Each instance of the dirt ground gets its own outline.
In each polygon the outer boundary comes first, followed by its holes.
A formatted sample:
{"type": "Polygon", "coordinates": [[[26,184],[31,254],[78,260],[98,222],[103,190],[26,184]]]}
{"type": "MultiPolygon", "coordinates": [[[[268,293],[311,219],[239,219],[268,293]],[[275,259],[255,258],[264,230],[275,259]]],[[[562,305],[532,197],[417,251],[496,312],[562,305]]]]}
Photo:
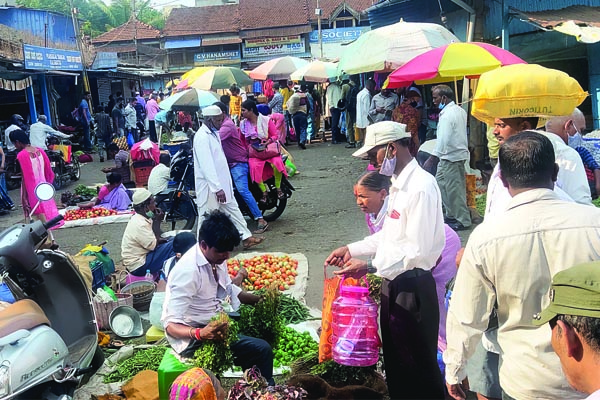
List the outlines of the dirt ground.
{"type": "MultiPolygon", "coordinates": [[[[270,223],[269,229],[265,234],[265,242],[251,250],[260,251],[302,252],[307,257],[309,264],[309,277],[306,295],[307,304],[311,307],[321,308],[323,282],[323,262],[332,250],[347,243],[363,238],[368,233],[363,214],[356,205],[353,193],[353,185],[366,167],[366,162],[351,156],[353,149],[346,149],[344,144],[333,145],[329,140],[324,143],[318,142],[308,145],[306,150],[301,150],[295,145],[290,145],[289,150],[295,159],[299,174],[289,179],[296,190],[289,201],[283,214],[277,221],[270,223]]],[[[74,254],[89,243],[96,244],[107,240],[107,247],[116,263],[120,260],[120,243],[126,224],[118,224],[60,229],[56,231],[55,236],[63,251],[74,254]]],[[[82,166],[82,176],[81,181],[65,185],[64,189],[57,193],[58,200],[62,191],[73,191],[75,186],[79,183],[90,185],[104,182],[104,175],[99,169],[113,162],[100,163],[96,154],[93,162],[82,166]]],[[[9,215],[0,217],[0,230],[5,229],[13,224],[23,222],[23,211],[19,208],[9,215]]],[[[9,193],[15,202],[20,203],[18,189],[9,193]]],[[[470,231],[463,231],[460,235],[464,243],[470,231]]],[[[251,230],[255,227],[254,221],[247,221],[251,230]]]]}

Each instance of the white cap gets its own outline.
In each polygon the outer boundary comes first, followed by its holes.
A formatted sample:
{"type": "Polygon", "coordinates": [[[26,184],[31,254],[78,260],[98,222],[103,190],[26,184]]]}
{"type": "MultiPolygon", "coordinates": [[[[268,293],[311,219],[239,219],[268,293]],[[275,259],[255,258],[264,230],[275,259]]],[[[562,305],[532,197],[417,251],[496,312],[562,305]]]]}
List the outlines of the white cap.
{"type": "Polygon", "coordinates": [[[362,158],[366,155],[368,151],[377,146],[387,144],[405,138],[410,138],[411,134],[405,130],[407,125],[391,121],[383,121],[368,126],[366,130],[366,134],[363,147],[353,153],[353,156],[362,158]]]}
{"type": "Polygon", "coordinates": [[[149,199],[152,195],[150,191],[146,190],[148,189],[141,188],[136,190],[133,195],[132,198],[133,205],[138,205],[144,202],[149,199]]]}
{"type": "Polygon", "coordinates": [[[222,112],[220,108],[218,106],[214,105],[210,105],[202,109],[202,114],[204,117],[211,116],[218,116],[222,114],[222,112]]]}

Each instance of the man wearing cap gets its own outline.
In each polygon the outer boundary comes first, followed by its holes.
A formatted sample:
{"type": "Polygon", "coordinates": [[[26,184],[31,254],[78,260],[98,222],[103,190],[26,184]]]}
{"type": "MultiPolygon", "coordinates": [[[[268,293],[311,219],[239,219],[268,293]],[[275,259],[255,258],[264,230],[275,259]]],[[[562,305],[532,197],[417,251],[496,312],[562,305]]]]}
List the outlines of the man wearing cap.
{"type": "Polygon", "coordinates": [[[239,231],[242,238],[244,249],[252,247],[262,242],[263,238],[254,237],[249,230],[233,194],[233,184],[226,157],[223,150],[219,133],[224,117],[220,108],[214,104],[201,110],[205,121],[195,135],[193,145],[195,182],[196,199],[199,218],[198,227],[200,227],[206,214],[217,209],[227,214],[239,231]]]}
{"type": "Polygon", "coordinates": [[[431,271],[441,254],[445,244],[441,197],[434,177],[422,169],[409,152],[411,137],[405,125],[390,121],[384,121],[368,126],[364,146],[352,155],[359,157],[367,156],[374,167],[379,168],[379,173],[392,177],[388,211],[384,220],[382,230],[362,240],[334,250],[326,260],[325,265],[335,265],[342,268],[335,274],[359,277],[370,271],[382,277],[380,324],[389,396],[394,399],[444,399],[443,381],[437,363],[437,343],[439,312],[435,283],[431,271]],[[371,256],[368,262],[357,258],[361,256],[371,256]]]}
{"type": "Polygon", "coordinates": [[[447,319],[447,348],[444,354],[448,391],[454,399],[465,399],[465,393],[460,384],[465,378],[467,361],[474,353],[482,334],[487,328],[492,310],[497,309],[498,329],[497,339],[500,355],[500,383],[503,399],[570,399],[579,397],[568,385],[560,371],[558,358],[550,349],[550,336],[546,329],[534,327],[530,318],[543,307],[553,274],[579,263],[600,259],[600,210],[562,200],[553,190],[558,170],[552,144],[545,136],[535,132],[524,132],[507,139],[499,149],[499,162],[502,180],[512,197],[507,209],[500,215],[487,218],[475,229],[468,242],[457,275],[447,319]]]}
{"type": "Polygon", "coordinates": [[[157,277],[165,261],[174,255],[172,240],[168,240],[161,237],[160,224],[164,213],[156,207],[154,196],[146,189],[137,189],[133,195],[133,206],[135,213],[129,221],[124,232],[121,245],[123,266],[134,276],[144,276],[148,270],[157,277]]]}
{"type": "Polygon", "coordinates": [[[560,272],[553,277],[549,293],[549,304],[541,313],[534,316],[533,325],[540,326],[549,323],[551,330],[551,345],[558,356],[564,373],[569,384],[576,390],[590,395],[587,399],[596,400],[600,399],[600,262],[596,261],[589,263],[581,264],[560,272]]]}

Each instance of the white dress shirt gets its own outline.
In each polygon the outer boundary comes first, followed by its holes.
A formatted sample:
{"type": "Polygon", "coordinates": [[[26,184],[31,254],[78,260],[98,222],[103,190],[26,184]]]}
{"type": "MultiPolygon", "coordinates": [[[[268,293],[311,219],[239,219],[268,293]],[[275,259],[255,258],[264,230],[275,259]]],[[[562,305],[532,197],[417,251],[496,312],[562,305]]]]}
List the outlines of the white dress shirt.
{"type": "Polygon", "coordinates": [[[48,125],[39,121],[31,125],[29,134],[30,140],[32,146],[41,148],[47,150],[46,140],[49,134],[62,138],[69,138],[69,135],[60,132],[55,130],[48,125]]]}
{"type": "Polygon", "coordinates": [[[388,210],[381,231],[369,236],[362,240],[348,245],[352,257],[364,255],[375,255],[372,263],[377,269],[377,275],[387,279],[392,280],[403,272],[417,268],[430,271],[436,263],[445,245],[445,232],[440,191],[434,177],[422,169],[414,158],[401,172],[398,176],[392,179],[392,185],[390,189],[388,210]]]}
{"type": "Polygon", "coordinates": [[[123,113],[124,118],[125,116],[125,128],[136,128],[137,120],[137,116],[135,108],[130,103],[124,108],[123,113]]]}
{"type": "Polygon", "coordinates": [[[221,145],[219,134],[211,132],[207,126],[203,124],[194,136],[193,150],[194,160],[195,186],[197,200],[197,204],[200,209],[208,202],[209,196],[214,196],[220,190],[225,191],[226,203],[235,202],[232,180],[226,158],[221,145]]]}
{"type": "Polygon", "coordinates": [[[463,161],[469,159],[468,141],[467,132],[467,115],[463,108],[459,106],[452,100],[441,110],[437,127],[437,141],[436,146],[432,154],[440,159],[452,162],[463,161]]]}
{"type": "Polygon", "coordinates": [[[597,390],[589,395],[586,399],[587,400],[600,400],[600,390],[597,390]]]}
{"type": "Polygon", "coordinates": [[[356,121],[355,123],[357,128],[366,128],[369,124],[368,116],[372,97],[370,93],[367,88],[363,88],[357,95],[356,117],[356,121]]]}
{"type": "Polygon", "coordinates": [[[388,112],[388,116],[399,104],[399,97],[395,93],[391,93],[386,97],[379,93],[372,97],[369,113],[374,122],[380,122],[386,120],[386,112],[388,112]],[[385,113],[378,113],[376,108],[381,108],[385,109],[385,113]]]}
{"type": "Polygon", "coordinates": [[[492,310],[497,302],[498,325],[498,341],[500,348],[500,385],[507,394],[516,399],[575,399],[583,396],[570,388],[562,372],[559,359],[551,347],[551,331],[547,325],[539,327],[532,325],[532,318],[549,304],[548,292],[552,278],[556,273],[581,263],[600,259],[600,209],[563,201],[553,191],[546,189],[534,189],[519,194],[512,199],[507,210],[500,215],[488,218],[474,230],[469,239],[456,279],[447,319],[447,349],[444,354],[447,383],[454,384],[464,380],[466,362],[474,352],[483,332],[487,327],[492,310]]]}
{"type": "MultiPolygon", "coordinates": [[[[229,295],[233,310],[238,310],[240,303],[238,297],[242,290],[238,287],[233,285],[227,271],[226,261],[216,267],[218,280],[215,280],[211,265],[206,259],[199,246],[197,244],[185,253],[173,269],[169,272],[161,320],[162,324],[166,327],[168,323],[178,323],[188,325],[192,327],[198,327],[207,325],[212,317],[224,309],[222,304],[229,295]]],[[[175,351],[179,353],[186,349],[191,339],[175,339],[167,334],[167,339],[175,351]]]]}
{"type": "Polygon", "coordinates": [[[12,151],[16,150],[14,143],[10,140],[9,134],[13,131],[18,129],[22,129],[20,127],[14,124],[11,125],[5,129],[5,144],[7,148],[7,151],[12,151]]]}
{"type": "Polygon", "coordinates": [[[342,89],[340,85],[335,82],[328,85],[326,91],[326,105],[327,115],[325,116],[330,116],[329,109],[332,108],[337,108],[338,103],[342,96],[342,89]]]}

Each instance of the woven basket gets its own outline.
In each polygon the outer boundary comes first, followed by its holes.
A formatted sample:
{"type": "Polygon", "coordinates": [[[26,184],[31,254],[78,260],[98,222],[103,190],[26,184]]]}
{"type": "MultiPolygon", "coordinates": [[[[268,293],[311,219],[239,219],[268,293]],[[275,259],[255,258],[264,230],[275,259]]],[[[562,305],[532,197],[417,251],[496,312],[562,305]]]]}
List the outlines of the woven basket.
{"type": "Polygon", "coordinates": [[[133,296],[133,308],[139,311],[148,311],[152,298],[156,289],[156,284],[152,282],[146,281],[138,281],[129,284],[122,288],[120,292],[123,293],[127,293],[133,296]]]}
{"type": "Polygon", "coordinates": [[[93,306],[95,313],[97,323],[99,330],[110,329],[109,322],[109,318],[111,313],[116,307],[125,305],[129,306],[133,306],[134,300],[132,294],[128,293],[116,293],[117,298],[118,300],[107,303],[103,303],[99,302],[94,298],[93,302],[93,306]]]}

